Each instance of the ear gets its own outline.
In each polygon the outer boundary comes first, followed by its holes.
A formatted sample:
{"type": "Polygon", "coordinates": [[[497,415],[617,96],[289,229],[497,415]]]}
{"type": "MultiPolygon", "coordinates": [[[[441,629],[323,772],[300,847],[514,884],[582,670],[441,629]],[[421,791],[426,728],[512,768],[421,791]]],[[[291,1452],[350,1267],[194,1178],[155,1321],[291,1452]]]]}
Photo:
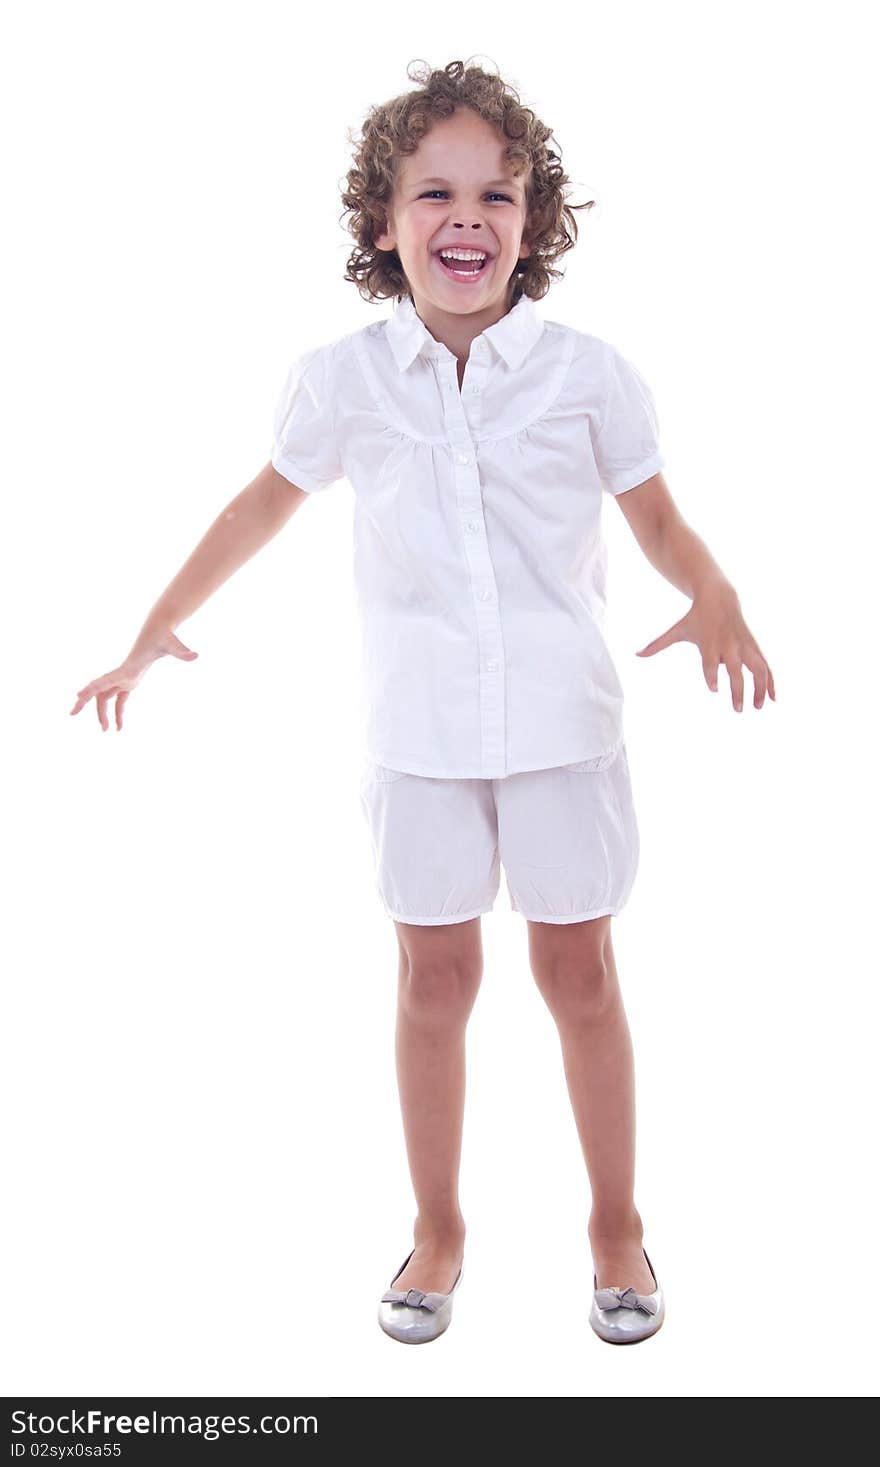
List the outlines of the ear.
{"type": "Polygon", "coordinates": [[[374,245],[379,249],[389,251],[396,248],[396,233],[394,229],[394,221],[390,206],[387,204],[384,222],[384,228],[374,234],[374,245]]]}

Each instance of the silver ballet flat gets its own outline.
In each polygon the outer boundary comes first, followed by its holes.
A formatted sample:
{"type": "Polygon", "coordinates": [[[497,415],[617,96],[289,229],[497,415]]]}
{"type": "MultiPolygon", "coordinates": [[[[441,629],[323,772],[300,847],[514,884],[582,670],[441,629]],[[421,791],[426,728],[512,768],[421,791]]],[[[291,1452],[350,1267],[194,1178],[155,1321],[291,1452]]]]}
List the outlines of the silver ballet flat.
{"type": "MultiPolygon", "coordinates": [[[[405,1343],[417,1344],[434,1340],[447,1329],[451,1320],[453,1295],[462,1277],[463,1263],[449,1293],[425,1292],[415,1288],[404,1291],[389,1287],[382,1296],[379,1304],[378,1317],[381,1328],[390,1336],[405,1343]]],[[[413,1248],[392,1278],[391,1283],[402,1273],[414,1252],[413,1248]]]]}
{"type": "Polygon", "coordinates": [[[589,1320],[594,1331],[604,1341],[615,1344],[635,1343],[659,1331],[665,1316],[665,1300],[655,1272],[643,1247],[643,1252],[657,1287],[653,1293],[640,1295],[631,1286],[623,1289],[612,1287],[596,1288],[597,1280],[595,1271],[593,1275],[593,1299],[589,1320]]]}

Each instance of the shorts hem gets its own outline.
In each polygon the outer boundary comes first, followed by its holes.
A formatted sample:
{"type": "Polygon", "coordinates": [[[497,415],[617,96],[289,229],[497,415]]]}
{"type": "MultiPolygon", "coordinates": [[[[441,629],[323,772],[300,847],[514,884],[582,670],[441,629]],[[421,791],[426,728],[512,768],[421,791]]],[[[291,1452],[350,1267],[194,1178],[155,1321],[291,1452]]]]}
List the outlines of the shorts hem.
{"type": "Polygon", "coordinates": [[[623,907],[607,907],[573,915],[551,915],[526,912],[513,905],[512,910],[523,916],[526,920],[557,924],[564,924],[593,919],[607,915],[617,916],[623,907]]]}
{"type": "Polygon", "coordinates": [[[386,908],[387,915],[395,921],[416,925],[446,925],[466,921],[487,913],[493,910],[492,905],[466,913],[459,913],[436,916],[419,917],[396,913],[386,908]]]}

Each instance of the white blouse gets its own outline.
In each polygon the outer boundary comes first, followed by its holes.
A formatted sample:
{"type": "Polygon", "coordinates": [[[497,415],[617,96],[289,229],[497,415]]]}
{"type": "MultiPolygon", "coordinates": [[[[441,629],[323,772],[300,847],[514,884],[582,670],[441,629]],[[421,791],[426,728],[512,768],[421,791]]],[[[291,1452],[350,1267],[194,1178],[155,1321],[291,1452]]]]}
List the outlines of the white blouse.
{"type": "Polygon", "coordinates": [[[602,490],[620,495],[662,469],[655,401],[635,366],[602,339],[543,317],[526,296],[472,342],[460,390],[455,355],[429,332],[408,296],[395,304],[392,315],[299,355],[290,367],[276,407],[271,461],[279,473],[310,494],[347,478],[354,492],[353,564],[363,652],[361,694],[367,757],[389,768],[427,776],[493,778],[613,753],[623,741],[623,691],[603,635],[607,551],[601,532],[602,490]]]}

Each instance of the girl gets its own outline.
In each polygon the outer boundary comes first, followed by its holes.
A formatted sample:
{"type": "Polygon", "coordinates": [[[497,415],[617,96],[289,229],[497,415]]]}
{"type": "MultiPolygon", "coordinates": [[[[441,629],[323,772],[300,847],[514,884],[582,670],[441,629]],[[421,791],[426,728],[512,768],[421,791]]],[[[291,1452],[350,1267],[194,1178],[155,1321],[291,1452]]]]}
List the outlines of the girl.
{"type": "Polygon", "coordinates": [[[493,908],[503,862],[512,907],[526,920],[531,969],[558,1026],[567,1084],[591,1186],[592,1327],[604,1341],[629,1344],[657,1332],[665,1316],[664,1294],[643,1245],[643,1223],[634,1201],[635,1116],[632,1048],[613,953],[610,922],[627,901],[638,866],[639,840],[623,732],[622,689],[602,634],[606,560],[599,522],[605,493],[613,495],[650,563],[693,601],[687,615],[640,653],[649,656],[681,639],[696,643],[710,690],[724,662],[736,711],[743,709],[743,664],[754,675],[754,707],[775,696],[772,672],[744,621],[736,591],[676,508],[664,480],[653,398],[638,370],[606,341],[540,315],[536,308],[578,232],[549,130],[500,77],[457,61],[417,77],[419,88],[371,109],[356,147],[343,198],[355,244],[345,276],[367,301],[394,299],[393,315],[298,355],[277,400],[271,461],[220,516],[155,606],[122,666],[80,689],[73,714],[94,697],[102,729],[113,697],[118,729],[131,691],[158,656],[195,657],[173,631],[314,494],[347,477],[355,492],[355,580],[363,629],[366,736],[361,798],[375,853],[377,890],[396,931],[400,956],[396,1059],[408,1159],[417,1206],[412,1248],[379,1301],[379,1324],[394,1339],[418,1344],[445,1331],[462,1270],[466,1226],[458,1194],[465,1080],[465,1030],[482,975],[481,915],[493,908]]]}

